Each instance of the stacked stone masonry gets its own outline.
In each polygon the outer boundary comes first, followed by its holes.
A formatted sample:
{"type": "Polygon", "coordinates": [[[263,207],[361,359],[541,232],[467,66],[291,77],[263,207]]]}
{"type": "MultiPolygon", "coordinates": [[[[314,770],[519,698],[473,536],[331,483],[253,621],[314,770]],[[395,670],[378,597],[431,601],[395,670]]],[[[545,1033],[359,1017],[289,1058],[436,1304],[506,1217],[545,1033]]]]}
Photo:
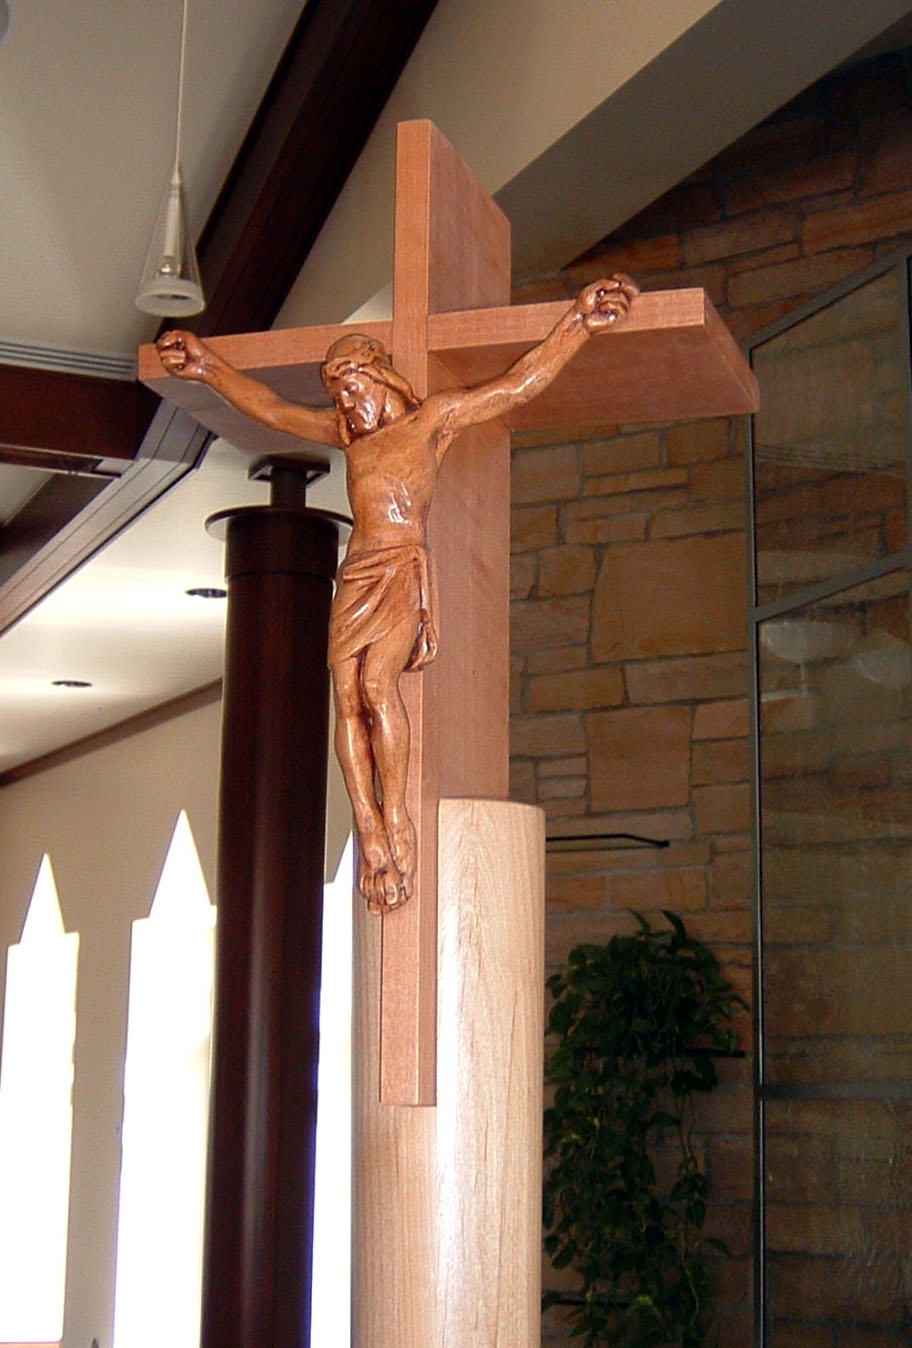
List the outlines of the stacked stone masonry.
{"type": "MultiPolygon", "coordinates": [[[[602,941],[632,925],[629,908],[658,919],[661,908],[680,911],[690,931],[713,946],[737,990],[750,1000],[753,931],[748,702],[745,421],[720,419],[686,424],[595,427],[568,437],[517,436],[513,455],[512,794],[545,809],[549,834],[631,833],[668,842],[668,846],[549,852],[547,962],[553,969],[579,941],[602,941]]],[[[617,270],[629,271],[647,289],[703,285],[740,341],[912,239],[912,58],[900,52],[823,80],[556,277],[530,279],[517,289],[516,299],[569,297],[588,281],[617,270]]],[[[701,1109],[701,1143],[712,1188],[707,1233],[725,1239],[733,1257],[716,1261],[716,1307],[725,1348],[748,1348],[754,1337],[752,1294],[752,1030],[747,1014],[738,1026],[745,1057],[722,1064],[722,1085],[701,1109]]],[[[820,1268],[813,1235],[785,1237],[807,1253],[807,1267],[796,1262],[796,1299],[805,1296],[820,1268]]],[[[556,1310],[545,1317],[545,1344],[569,1343],[567,1324],[556,1310]]],[[[571,1285],[546,1265],[545,1286],[571,1285]]]]}

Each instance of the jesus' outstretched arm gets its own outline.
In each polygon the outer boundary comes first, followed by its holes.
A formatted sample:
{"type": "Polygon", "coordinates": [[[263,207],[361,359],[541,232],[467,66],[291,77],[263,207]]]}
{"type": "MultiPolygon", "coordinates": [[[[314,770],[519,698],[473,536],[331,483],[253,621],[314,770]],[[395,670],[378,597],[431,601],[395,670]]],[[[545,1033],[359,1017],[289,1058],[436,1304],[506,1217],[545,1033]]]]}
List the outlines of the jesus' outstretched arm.
{"type": "Polygon", "coordinates": [[[156,344],[163,367],[170,375],[206,384],[242,413],[272,428],[292,434],[300,438],[338,447],[340,443],[336,415],[333,409],[311,407],[290,402],[261,382],[244,374],[217,355],[213,349],[190,332],[172,331],[164,334],[156,344]]]}
{"type": "Polygon", "coordinates": [[[433,608],[427,579],[426,521],[434,490],[437,465],[458,432],[502,415],[542,393],[591,336],[625,316],[638,289],[627,276],[615,276],[586,287],[541,342],[523,355],[502,375],[478,387],[432,394],[422,405],[405,378],[396,371],[382,343],[361,334],[347,334],[331,346],[320,372],[334,407],[314,408],[290,403],[267,386],[236,370],[190,332],[167,333],[157,344],[164,369],[177,377],[206,383],[241,412],[272,428],[345,449],[354,529],[338,583],[330,621],[330,657],[337,708],[336,742],[360,837],[359,887],[373,912],[389,912],[410,898],[415,879],[416,835],[405,802],[410,727],[399,690],[399,675],[429,662],[436,649],[433,608]]]}
{"type": "Polygon", "coordinates": [[[447,448],[452,438],[467,427],[497,418],[538,396],[555,378],[591,335],[607,328],[625,316],[640,288],[626,275],[618,274],[591,284],[584,289],[546,337],[522,356],[502,375],[474,388],[435,395],[445,436],[441,443],[441,452],[447,448]]]}

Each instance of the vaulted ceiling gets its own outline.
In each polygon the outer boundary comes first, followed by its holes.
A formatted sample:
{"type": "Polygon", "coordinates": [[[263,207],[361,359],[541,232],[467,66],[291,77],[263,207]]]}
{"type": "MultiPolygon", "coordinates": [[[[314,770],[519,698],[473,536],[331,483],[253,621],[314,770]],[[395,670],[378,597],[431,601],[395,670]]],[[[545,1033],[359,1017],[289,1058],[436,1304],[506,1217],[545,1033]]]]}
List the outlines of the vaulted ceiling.
{"type": "MultiPolygon", "coordinates": [[[[5,298],[7,333],[27,322],[30,340],[7,343],[6,356],[34,363],[0,365],[0,441],[4,465],[32,475],[32,489],[5,520],[0,557],[0,629],[11,624],[57,582],[58,576],[120,528],[125,514],[135,515],[200,456],[200,437],[170,412],[156,416],[156,401],[131,379],[113,377],[102,354],[84,350],[94,333],[131,353],[137,341],[152,336],[149,320],[123,301],[136,274],[128,269],[118,290],[108,284],[108,259],[124,260],[112,217],[125,207],[111,174],[111,210],[92,231],[86,253],[72,276],[66,264],[55,279],[62,295],[84,280],[101,305],[119,295],[120,302],[100,326],[100,314],[75,312],[62,327],[50,283],[35,289],[49,307],[17,298],[14,279],[5,298]],[[69,522],[82,519],[68,530],[65,558],[51,543],[69,522]],[[77,350],[59,349],[59,336],[76,336],[77,350]],[[98,272],[95,281],[78,273],[80,267],[98,272]]],[[[205,311],[188,324],[201,335],[266,328],[273,322],[429,15],[435,1],[311,0],[296,20],[269,83],[224,178],[199,238],[198,257],[208,296],[205,311]]],[[[119,37],[139,65],[145,34],[134,18],[133,30],[119,37]]],[[[164,0],[156,56],[166,56],[161,30],[180,13],[176,0],[164,0]]],[[[295,7],[287,2],[271,43],[284,38],[295,7]]],[[[226,23],[230,16],[201,2],[202,18],[226,23]]],[[[154,123],[170,132],[162,143],[170,151],[172,131],[160,107],[154,123]]],[[[29,34],[12,30],[17,44],[30,54],[29,34]]],[[[9,259],[26,241],[10,232],[9,259]]],[[[166,159],[155,179],[164,184],[169,163],[166,159]]],[[[257,29],[249,27],[241,43],[253,41],[257,29]]],[[[135,239],[137,223],[135,210],[128,218],[135,239]]],[[[247,79],[246,102],[257,91],[247,79]]],[[[203,161],[198,176],[213,177],[203,161]]],[[[69,239],[77,255],[83,243],[69,239]]],[[[15,279],[27,269],[10,269],[15,279]]],[[[197,61],[203,69],[209,49],[197,61]]],[[[188,82],[187,104],[195,87],[188,82]]]]}
{"type": "MultiPolygon", "coordinates": [[[[97,692],[66,705],[61,683],[98,685],[80,666],[48,665],[44,679],[38,673],[48,627],[103,624],[118,647],[126,624],[118,562],[82,579],[85,599],[53,595],[62,582],[198,464],[209,438],[185,416],[158,403],[133,377],[133,348],[156,329],[130,302],[155,206],[129,209],[112,166],[116,149],[102,153],[105,119],[100,113],[86,172],[97,176],[96,191],[77,180],[75,196],[61,185],[63,211],[71,211],[63,264],[47,250],[47,266],[58,270],[23,299],[11,283],[0,306],[5,332],[18,334],[0,347],[0,415],[0,628],[9,629],[28,613],[35,614],[27,634],[11,632],[3,652],[25,647],[25,677],[35,668],[33,699],[0,765],[5,766],[98,727],[97,692]],[[98,298],[98,309],[62,316],[54,285],[64,293],[81,285],[98,298]],[[93,194],[100,217],[83,245],[73,214],[93,194]],[[112,286],[108,266],[124,272],[112,286]],[[101,205],[106,175],[110,208],[101,205]]],[[[186,159],[187,184],[215,182],[213,159],[224,163],[223,178],[200,234],[197,252],[208,301],[203,314],[187,323],[202,335],[266,328],[273,322],[436,1],[312,0],[298,13],[299,0],[274,5],[270,24],[260,24],[244,7],[195,0],[188,35],[186,159]],[[205,128],[203,102],[217,116],[210,88],[238,93],[249,124],[233,117],[236,146],[224,137],[212,153],[192,134],[191,107],[205,128]],[[232,30],[237,48],[220,53],[217,81],[204,81],[213,57],[209,42],[223,28],[232,30]],[[266,48],[252,73],[238,59],[266,48]]],[[[107,55],[89,71],[59,50],[68,90],[90,102],[93,82],[115,57],[150,76],[135,92],[146,114],[131,106],[129,143],[142,137],[157,193],[167,179],[172,144],[180,13],[178,0],[160,0],[154,42],[134,9],[131,27],[122,8],[116,36],[97,12],[95,37],[107,55]]],[[[24,90],[36,89],[39,71],[28,67],[40,47],[32,13],[15,17],[5,53],[24,90]]],[[[164,643],[153,589],[134,594],[127,607],[145,627],[149,655],[164,643]]],[[[17,245],[25,251],[22,268],[10,266],[10,277],[22,277],[40,231],[18,238],[10,227],[9,264],[17,245]]],[[[205,670],[191,664],[152,699],[199,683],[205,670]]],[[[145,551],[150,522],[138,537],[120,540],[124,568],[145,551]]],[[[197,603],[192,621],[217,644],[221,625],[217,611],[202,618],[197,603]]],[[[196,529],[218,495],[216,486],[192,521],[196,529]]],[[[212,580],[211,564],[186,575],[187,582],[212,580]]],[[[226,446],[206,476],[218,477],[219,461],[233,457],[226,446]]],[[[69,140],[62,124],[45,134],[69,140]]],[[[25,95],[17,107],[28,112],[33,99],[25,95]]],[[[28,195],[32,179],[22,176],[22,192],[28,195]]],[[[181,582],[170,579],[169,587],[182,596],[181,582]]]]}
{"type": "MultiPolygon", "coordinates": [[[[202,334],[260,329],[275,322],[322,321],[327,289],[348,313],[382,287],[386,222],[377,184],[387,178],[391,122],[401,116],[432,116],[487,182],[513,220],[518,264],[531,271],[558,268],[814,79],[907,16],[904,0],[831,0],[823,26],[814,0],[655,0],[644,31],[640,7],[595,0],[438,0],[291,0],[254,8],[236,0],[190,0],[183,160],[191,224],[196,232],[208,306],[195,325],[202,334]]],[[[131,303],[173,150],[181,0],[102,6],[95,0],[13,0],[0,58],[0,276],[0,773],[219,677],[222,618],[218,606],[187,598],[184,590],[218,584],[221,550],[201,527],[208,511],[261,496],[240,454],[221,442],[203,458],[207,438],[185,415],[158,403],[132,380],[135,349],[155,328],[131,303]],[[59,679],[93,686],[74,689],[53,686],[59,679]]]]}

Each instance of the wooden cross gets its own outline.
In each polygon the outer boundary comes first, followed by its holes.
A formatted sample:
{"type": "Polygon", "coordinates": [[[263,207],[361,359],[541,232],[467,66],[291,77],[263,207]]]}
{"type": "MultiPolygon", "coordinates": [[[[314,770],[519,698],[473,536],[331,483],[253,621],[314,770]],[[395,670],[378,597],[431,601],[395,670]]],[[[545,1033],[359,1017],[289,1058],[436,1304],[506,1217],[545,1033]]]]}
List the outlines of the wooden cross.
{"type": "MultiPolygon", "coordinates": [[[[381,1036],[381,1099],[390,1104],[435,1103],[437,915],[436,873],[438,805],[444,797],[506,798],[508,790],[509,578],[509,430],[605,423],[655,422],[748,412],[756,406],[756,383],[743,357],[702,289],[641,294],[622,325],[590,340],[543,395],[515,412],[508,424],[488,424],[464,435],[448,456],[438,481],[428,537],[438,567],[441,653],[429,668],[402,678],[410,721],[409,810],[419,836],[416,893],[412,901],[382,919],[381,1036]]],[[[261,379],[290,399],[315,405],[329,402],[318,375],[330,343],[351,330],[379,337],[421,398],[438,389],[477,384],[501,372],[548,333],[569,302],[512,306],[509,222],[433,124],[418,120],[399,126],[392,320],[286,330],[211,339],[211,345],[233,365],[261,379]]],[[[258,455],[301,447],[298,442],[244,419],[204,385],[167,377],[152,346],[140,352],[140,379],[236,445],[258,455]]]]}

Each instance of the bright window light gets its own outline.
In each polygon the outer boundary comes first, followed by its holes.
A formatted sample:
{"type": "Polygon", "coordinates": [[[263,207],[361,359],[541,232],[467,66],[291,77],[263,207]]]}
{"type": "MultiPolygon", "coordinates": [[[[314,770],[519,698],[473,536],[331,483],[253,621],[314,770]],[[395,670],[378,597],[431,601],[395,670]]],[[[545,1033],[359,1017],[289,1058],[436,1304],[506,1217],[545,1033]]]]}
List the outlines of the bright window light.
{"type": "MultiPolygon", "coordinates": [[[[180,816],[148,920],[133,923],[115,1303],[114,1348],[198,1348],[209,1074],[214,915],[186,816],[180,816]]],[[[320,1023],[314,1257],[311,1341],[316,1345],[348,1342],[350,1283],[351,1051],[351,905],[353,850],[350,840],[333,883],[326,886],[320,1023]]]]}
{"type": "Polygon", "coordinates": [[[52,867],[47,856],[43,858],[19,943],[9,948],[0,1070],[0,1342],[59,1342],[63,1327],[72,1117],[73,1052],[75,1033],[75,1002],[79,936],[65,933],[52,867]]]}
{"type": "Polygon", "coordinates": [[[124,1098],[121,1177],[116,1266],[114,1348],[198,1348],[199,1336],[215,916],[186,814],[180,813],[148,919],[133,922],[124,1098]]]}
{"type": "Polygon", "coordinates": [[[349,838],[333,882],[325,887],[320,1018],[320,1054],[318,1072],[318,1096],[311,1341],[314,1346],[350,1343],[351,1149],[352,930],[353,841],[349,838]]]}

